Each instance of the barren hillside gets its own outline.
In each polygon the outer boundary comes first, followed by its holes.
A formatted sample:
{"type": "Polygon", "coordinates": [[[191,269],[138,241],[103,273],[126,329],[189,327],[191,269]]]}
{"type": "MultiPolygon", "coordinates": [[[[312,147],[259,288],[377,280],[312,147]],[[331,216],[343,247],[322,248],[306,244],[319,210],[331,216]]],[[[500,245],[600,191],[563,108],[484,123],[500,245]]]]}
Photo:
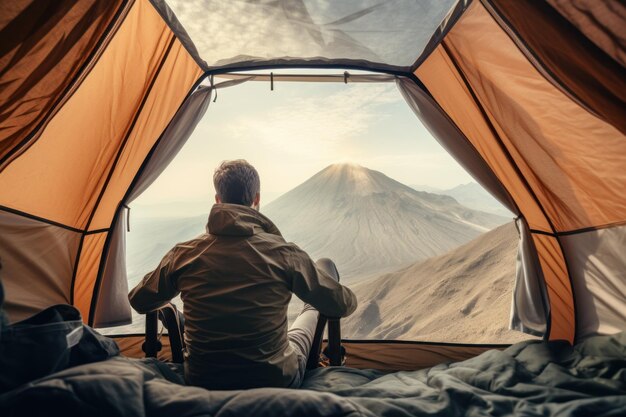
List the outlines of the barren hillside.
{"type": "Polygon", "coordinates": [[[343,321],[343,335],[348,338],[394,339],[481,343],[505,343],[523,340],[529,337],[519,332],[507,330],[515,271],[518,235],[513,222],[499,227],[448,253],[351,286],[357,295],[360,305],[354,314],[343,321]]]}

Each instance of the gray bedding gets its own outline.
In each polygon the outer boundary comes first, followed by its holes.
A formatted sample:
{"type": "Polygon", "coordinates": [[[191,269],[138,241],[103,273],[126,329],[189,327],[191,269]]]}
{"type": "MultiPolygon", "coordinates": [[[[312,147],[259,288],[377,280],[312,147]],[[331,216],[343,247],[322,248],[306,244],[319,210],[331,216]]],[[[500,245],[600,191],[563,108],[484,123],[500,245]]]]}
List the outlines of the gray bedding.
{"type": "Polygon", "coordinates": [[[574,347],[562,342],[543,343],[535,341],[518,343],[503,351],[490,351],[466,361],[441,365],[419,371],[385,374],[376,371],[345,368],[322,368],[309,373],[301,389],[256,389],[244,391],[209,391],[199,388],[183,386],[177,368],[151,360],[136,360],[118,357],[106,361],[74,367],[23,386],[0,396],[0,416],[64,415],[109,416],[414,416],[479,416],[483,415],[564,416],[626,416],[626,332],[618,335],[594,337],[574,347]]]}

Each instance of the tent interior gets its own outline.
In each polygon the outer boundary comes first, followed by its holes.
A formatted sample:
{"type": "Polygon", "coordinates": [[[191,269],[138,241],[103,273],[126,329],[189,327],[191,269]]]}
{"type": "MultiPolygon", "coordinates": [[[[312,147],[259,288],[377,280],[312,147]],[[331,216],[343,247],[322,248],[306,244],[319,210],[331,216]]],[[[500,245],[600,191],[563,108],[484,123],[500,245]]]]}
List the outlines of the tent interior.
{"type": "MultiPolygon", "coordinates": [[[[57,303],[75,306],[85,324],[108,333],[131,322],[126,265],[126,239],[129,205],[150,187],[175,158],[218,96],[241,84],[261,83],[271,89],[293,82],[353,84],[393,83],[419,121],[451,156],[516,219],[517,239],[515,275],[511,280],[510,329],[530,335],[513,356],[537,342],[551,352],[570,352],[579,344],[589,351],[599,337],[621,345],[626,324],[626,201],[621,191],[626,189],[626,49],[624,39],[626,6],[609,0],[590,2],[476,0],[362,1],[329,2],[318,0],[253,2],[126,0],[103,2],[59,1],[45,5],[22,0],[1,5],[0,101],[0,279],[6,296],[2,306],[11,327],[57,303]]],[[[452,343],[448,340],[344,340],[347,367],[388,371],[416,370],[454,361],[475,360],[509,348],[509,343],[452,343]]],[[[123,333],[114,336],[123,356],[144,358],[143,333],[123,333]]],[[[163,336],[159,359],[171,359],[168,340],[163,336]]],[[[612,393],[626,409],[626,390],[618,387],[612,393]]]]}
{"type": "MultiPolygon", "coordinates": [[[[256,166],[262,177],[261,212],[271,218],[286,239],[300,245],[314,259],[332,256],[344,284],[356,291],[361,308],[342,324],[342,334],[345,339],[409,340],[505,344],[531,337],[517,331],[507,331],[518,239],[512,215],[475,182],[433,138],[406,105],[395,84],[394,76],[328,70],[311,75],[309,70],[241,74],[248,82],[220,91],[178,155],[153,184],[127,207],[126,266],[129,290],[157,266],[170,247],[200,235],[205,230],[208,212],[215,194],[210,179],[211,169],[230,157],[245,158],[256,166]],[[509,223],[486,243],[475,242],[472,248],[425,266],[415,265],[469,243],[491,229],[509,223]],[[445,189],[428,189],[438,177],[451,186],[461,184],[460,203],[446,198],[445,189]],[[484,207],[463,196],[464,191],[484,195],[484,207]],[[402,308],[404,292],[412,292],[413,306],[402,308]],[[375,288],[393,280],[394,289],[383,294],[375,288]],[[313,77],[326,79],[325,83],[303,82],[313,77]],[[402,281],[412,290],[400,290],[402,281]],[[452,300],[455,293],[463,293],[460,299],[452,300]],[[411,265],[412,271],[398,272],[411,265]],[[417,298],[417,291],[424,291],[422,298],[417,298]]],[[[105,334],[116,335],[144,332],[145,318],[132,310],[132,324],[99,329],[105,334]]],[[[292,323],[304,304],[294,295],[289,307],[288,324],[292,323]]],[[[215,77],[216,84],[234,76],[230,74],[215,77]]],[[[182,312],[183,304],[178,296],[174,302],[182,312]]]]}

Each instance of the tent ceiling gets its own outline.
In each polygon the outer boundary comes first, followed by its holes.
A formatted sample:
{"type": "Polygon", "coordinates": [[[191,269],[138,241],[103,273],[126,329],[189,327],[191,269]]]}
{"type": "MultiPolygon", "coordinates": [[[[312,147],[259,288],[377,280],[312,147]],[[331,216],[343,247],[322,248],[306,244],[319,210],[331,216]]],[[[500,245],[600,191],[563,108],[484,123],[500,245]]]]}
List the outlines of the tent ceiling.
{"type": "Polygon", "coordinates": [[[154,0],[154,4],[170,22],[175,31],[177,25],[173,22],[177,18],[195,46],[201,62],[206,69],[243,65],[282,63],[286,62],[319,64],[330,61],[337,64],[358,63],[365,67],[375,66],[409,68],[422,53],[432,37],[459,0],[351,0],[330,2],[326,0],[279,0],[254,2],[244,1],[194,0],[171,0],[166,2],[177,17],[172,17],[163,1],[154,0]]]}

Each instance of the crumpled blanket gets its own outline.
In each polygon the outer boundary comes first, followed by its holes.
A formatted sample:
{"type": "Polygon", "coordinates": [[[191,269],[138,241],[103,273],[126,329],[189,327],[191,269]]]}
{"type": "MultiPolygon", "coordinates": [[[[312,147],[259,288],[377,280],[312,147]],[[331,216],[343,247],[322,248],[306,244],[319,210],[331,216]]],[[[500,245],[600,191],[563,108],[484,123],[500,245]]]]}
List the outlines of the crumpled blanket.
{"type": "Polygon", "coordinates": [[[574,347],[565,342],[549,342],[529,341],[518,343],[503,351],[492,350],[465,361],[439,365],[428,369],[384,374],[377,371],[346,368],[323,368],[308,373],[301,390],[271,388],[240,391],[208,391],[201,388],[184,386],[179,372],[170,365],[151,360],[136,360],[120,357],[101,362],[74,367],[20,387],[0,397],[0,416],[64,415],[105,416],[371,416],[496,416],[503,415],[546,416],[626,416],[626,332],[617,335],[593,337],[574,347]]]}

